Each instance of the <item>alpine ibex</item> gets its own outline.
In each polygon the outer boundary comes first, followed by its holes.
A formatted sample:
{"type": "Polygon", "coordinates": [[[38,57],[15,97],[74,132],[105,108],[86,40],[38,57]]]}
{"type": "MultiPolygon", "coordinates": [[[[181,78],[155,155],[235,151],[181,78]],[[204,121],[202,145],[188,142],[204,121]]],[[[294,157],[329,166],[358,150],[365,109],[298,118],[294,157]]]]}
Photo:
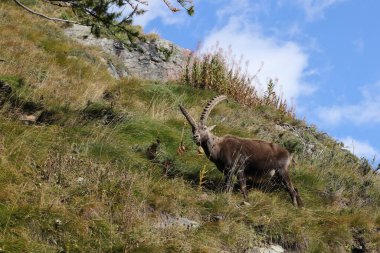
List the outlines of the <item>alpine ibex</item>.
{"type": "Polygon", "coordinates": [[[234,168],[240,168],[235,172],[239,182],[241,190],[246,201],[248,199],[248,195],[246,187],[246,178],[251,178],[254,182],[261,183],[269,180],[276,174],[285,186],[290,195],[295,206],[303,206],[303,203],[297,191],[293,186],[288,173],[288,167],[292,159],[292,157],[286,149],[276,144],[259,140],[247,139],[229,135],[222,137],[215,136],[211,131],[216,126],[207,127],[206,122],[211,110],[220,102],[228,98],[223,95],[215,97],[208,102],[201,115],[199,124],[196,122],[186,110],[185,108],[180,105],[180,109],[192,128],[193,137],[197,145],[202,147],[206,155],[217,167],[227,177],[234,168]]]}

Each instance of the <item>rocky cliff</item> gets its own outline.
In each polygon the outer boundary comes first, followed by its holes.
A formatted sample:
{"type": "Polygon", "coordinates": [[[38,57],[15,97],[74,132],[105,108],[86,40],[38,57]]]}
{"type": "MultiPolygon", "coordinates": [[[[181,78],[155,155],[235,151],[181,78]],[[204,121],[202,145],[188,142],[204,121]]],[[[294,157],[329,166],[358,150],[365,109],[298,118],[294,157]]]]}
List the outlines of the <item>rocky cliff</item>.
{"type": "Polygon", "coordinates": [[[111,74],[116,78],[131,76],[139,77],[143,79],[164,81],[176,79],[182,70],[190,53],[190,50],[184,49],[167,40],[159,38],[143,41],[141,40],[135,43],[135,45],[127,47],[123,44],[117,41],[107,38],[98,38],[91,34],[91,28],[86,26],[76,25],[65,29],[65,34],[69,37],[74,39],[81,44],[95,46],[99,47],[111,57],[106,60],[111,74]],[[112,59],[116,59],[120,62],[122,66],[117,65],[112,59]]]}

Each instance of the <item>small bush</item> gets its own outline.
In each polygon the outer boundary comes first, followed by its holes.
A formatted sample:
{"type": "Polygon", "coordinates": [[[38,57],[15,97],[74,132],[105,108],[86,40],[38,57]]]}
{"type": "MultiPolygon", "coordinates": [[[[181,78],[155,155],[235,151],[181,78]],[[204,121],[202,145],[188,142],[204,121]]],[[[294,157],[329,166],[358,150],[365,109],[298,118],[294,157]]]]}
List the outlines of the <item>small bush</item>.
{"type": "Polygon", "coordinates": [[[283,146],[292,153],[294,153],[298,154],[302,153],[303,147],[303,145],[301,141],[295,138],[287,138],[289,139],[285,139],[282,143],[283,146]]]}
{"type": "Polygon", "coordinates": [[[267,89],[263,96],[259,96],[253,82],[257,76],[251,76],[247,70],[243,70],[240,62],[236,62],[236,60],[227,53],[221,49],[220,49],[213,52],[201,55],[193,54],[189,56],[186,66],[181,78],[182,83],[198,88],[212,90],[218,93],[224,94],[234,99],[241,104],[250,107],[261,105],[270,106],[274,108],[284,115],[289,115],[294,117],[294,112],[293,108],[288,108],[287,102],[276,94],[274,89],[276,83],[272,80],[269,81],[267,85],[267,89]]]}
{"type": "Polygon", "coordinates": [[[359,170],[362,175],[365,175],[368,174],[371,170],[372,172],[372,168],[369,162],[366,158],[362,157],[361,157],[360,161],[359,170]]]}

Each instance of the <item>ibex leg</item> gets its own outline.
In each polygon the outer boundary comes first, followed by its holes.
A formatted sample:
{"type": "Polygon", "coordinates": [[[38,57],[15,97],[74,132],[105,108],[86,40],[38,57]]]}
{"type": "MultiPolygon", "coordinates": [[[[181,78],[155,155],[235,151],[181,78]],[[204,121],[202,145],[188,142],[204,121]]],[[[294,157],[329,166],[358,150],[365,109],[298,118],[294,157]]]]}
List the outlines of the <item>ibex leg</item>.
{"type": "Polygon", "coordinates": [[[303,205],[303,203],[298,193],[293,186],[291,181],[289,175],[288,171],[284,169],[280,170],[279,171],[279,172],[281,179],[290,195],[292,199],[294,206],[297,206],[302,207],[303,205]]]}

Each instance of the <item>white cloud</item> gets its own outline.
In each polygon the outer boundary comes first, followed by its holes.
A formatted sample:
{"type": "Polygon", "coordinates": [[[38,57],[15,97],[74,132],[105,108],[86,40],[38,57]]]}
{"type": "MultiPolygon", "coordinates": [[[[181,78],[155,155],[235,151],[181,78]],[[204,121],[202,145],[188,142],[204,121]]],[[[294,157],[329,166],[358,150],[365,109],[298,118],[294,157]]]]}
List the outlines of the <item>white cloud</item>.
{"type": "Polygon", "coordinates": [[[323,124],[330,124],[336,125],[343,122],[349,121],[359,125],[366,123],[380,123],[380,81],[373,85],[365,86],[361,91],[362,98],[358,103],[349,105],[336,105],[328,107],[320,107],[317,111],[317,115],[320,120],[323,124]]]}
{"type": "Polygon", "coordinates": [[[344,143],[345,148],[351,152],[355,155],[359,157],[364,157],[368,159],[370,161],[374,158],[379,161],[380,155],[380,151],[377,150],[367,142],[365,141],[360,141],[353,138],[349,136],[339,140],[344,143]]]}
{"type": "Polygon", "coordinates": [[[328,8],[335,4],[345,1],[346,0],[297,0],[297,2],[304,10],[306,14],[308,20],[314,20],[318,18],[320,18],[324,16],[324,11],[328,8]]]}
{"type": "MultiPolygon", "coordinates": [[[[214,47],[218,42],[218,46],[226,50],[231,47],[234,54],[238,57],[243,56],[245,60],[249,61],[248,71],[251,75],[255,74],[263,63],[262,69],[258,76],[260,83],[264,86],[269,78],[275,79],[278,78],[279,82],[277,91],[281,94],[288,100],[296,99],[299,95],[313,92],[310,86],[303,82],[303,74],[306,70],[308,63],[308,56],[296,42],[284,42],[280,41],[274,37],[268,37],[263,34],[259,25],[253,23],[244,15],[239,17],[234,16],[230,17],[228,22],[224,27],[214,30],[205,40],[202,47],[203,52],[214,47]]],[[[264,87],[257,87],[262,90],[264,87]]]]}

